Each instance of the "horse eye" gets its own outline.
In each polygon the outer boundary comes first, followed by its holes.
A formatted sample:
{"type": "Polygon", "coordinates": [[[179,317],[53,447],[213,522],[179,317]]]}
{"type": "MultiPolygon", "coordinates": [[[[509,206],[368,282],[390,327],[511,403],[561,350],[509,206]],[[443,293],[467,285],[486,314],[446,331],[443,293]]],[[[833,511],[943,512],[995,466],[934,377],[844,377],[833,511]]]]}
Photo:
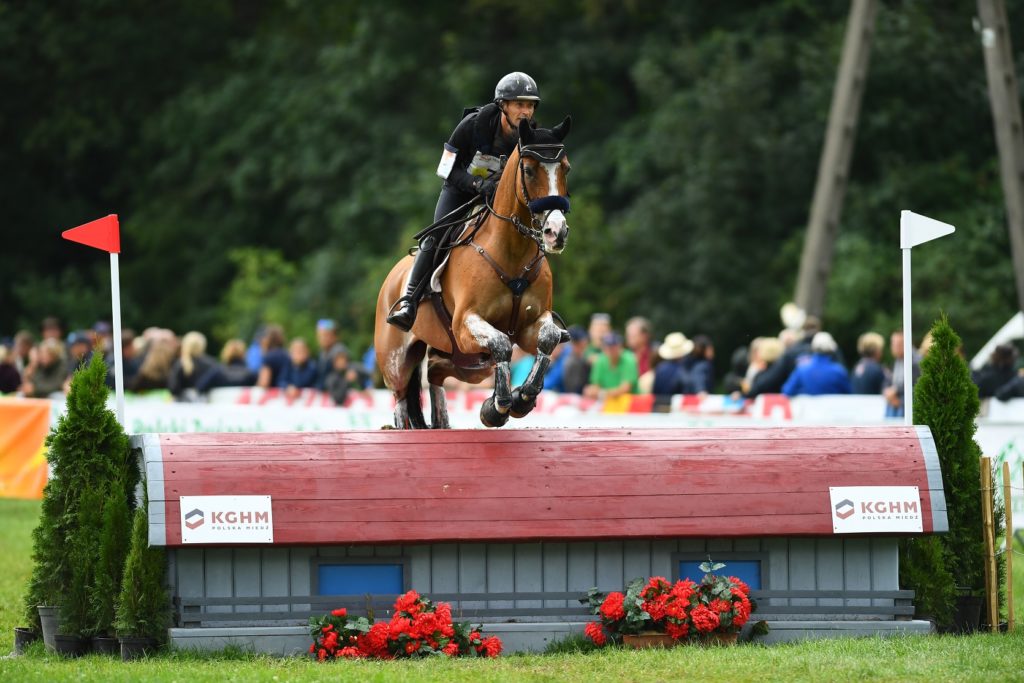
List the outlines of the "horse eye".
{"type": "Polygon", "coordinates": [[[535,175],[535,171],[532,167],[528,166],[524,166],[524,174],[529,178],[533,178],[535,175]]]}

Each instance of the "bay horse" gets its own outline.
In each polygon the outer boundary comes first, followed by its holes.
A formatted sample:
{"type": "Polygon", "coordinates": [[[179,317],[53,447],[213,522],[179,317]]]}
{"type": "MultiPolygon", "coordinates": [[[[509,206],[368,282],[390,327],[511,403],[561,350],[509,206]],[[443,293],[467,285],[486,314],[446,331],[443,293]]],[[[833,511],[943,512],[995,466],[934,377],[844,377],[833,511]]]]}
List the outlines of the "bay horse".
{"type": "Polygon", "coordinates": [[[395,396],[394,427],[401,429],[427,429],[421,399],[422,377],[425,368],[431,406],[431,428],[450,428],[443,384],[448,376],[476,385],[494,373],[494,389],[479,411],[484,426],[501,427],[511,417],[523,417],[533,409],[556,346],[569,338],[552,313],[552,274],[545,255],[563,251],[569,229],[565,216],[569,209],[566,179],[570,166],[563,143],[572,125],[568,117],[552,129],[533,129],[523,120],[519,125],[519,143],[507,161],[493,197],[480,210],[469,217],[448,253],[448,262],[440,277],[440,292],[432,292],[421,302],[414,326],[407,333],[385,322],[390,310],[404,292],[413,258],[407,255],[393,267],[380,289],[376,312],[374,352],[385,383],[395,396]],[[510,361],[514,343],[536,357],[528,377],[520,387],[510,387],[510,361]]]}

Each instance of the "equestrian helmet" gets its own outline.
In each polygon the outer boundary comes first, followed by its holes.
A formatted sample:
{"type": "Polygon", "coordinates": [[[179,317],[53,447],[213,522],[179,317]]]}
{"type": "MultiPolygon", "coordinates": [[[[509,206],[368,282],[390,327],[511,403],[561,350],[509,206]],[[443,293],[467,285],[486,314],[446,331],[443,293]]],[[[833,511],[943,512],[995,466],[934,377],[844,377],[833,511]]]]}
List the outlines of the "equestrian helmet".
{"type": "Polygon", "coordinates": [[[521,72],[512,72],[501,78],[495,88],[494,99],[495,103],[505,100],[521,100],[534,101],[539,104],[541,100],[536,82],[528,74],[521,72]]]}

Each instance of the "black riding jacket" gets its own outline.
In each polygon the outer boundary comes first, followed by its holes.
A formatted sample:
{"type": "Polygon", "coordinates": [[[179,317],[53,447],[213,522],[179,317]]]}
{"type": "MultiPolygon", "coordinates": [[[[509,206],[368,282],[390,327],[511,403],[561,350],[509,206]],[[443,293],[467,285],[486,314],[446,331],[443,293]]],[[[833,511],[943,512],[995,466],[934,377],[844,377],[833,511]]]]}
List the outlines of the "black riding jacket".
{"type": "Polygon", "coordinates": [[[491,103],[465,116],[451,135],[448,144],[457,149],[456,160],[444,184],[466,194],[475,195],[478,191],[478,177],[470,174],[467,170],[477,151],[496,157],[503,155],[508,156],[515,148],[518,141],[518,133],[514,133],[511,139],[504,137],[501,132],[500,122],[501,110],[497,104],[491,103]]]}

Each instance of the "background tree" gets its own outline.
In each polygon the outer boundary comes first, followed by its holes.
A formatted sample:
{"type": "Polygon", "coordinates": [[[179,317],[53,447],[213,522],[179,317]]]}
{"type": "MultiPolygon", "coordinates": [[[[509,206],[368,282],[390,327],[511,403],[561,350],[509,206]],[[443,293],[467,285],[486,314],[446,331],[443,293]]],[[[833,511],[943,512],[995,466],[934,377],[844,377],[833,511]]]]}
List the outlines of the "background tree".
{"type": "MultiPolygon", "coordinates": [[[[510,0],[370,3],[214,2],[153,6],[138,1],[82,0],[75,3],[0,3],[0,76],[18,96],[0,101],[0,161],[10,177],[0,187],[7,226],[0,267],[20,275],[0,296],[0,334],[36,325],[43,315],[60,314],[72,328],[87,326],[108,312],[107,265],[85,250],[65,248],[59,230],[114,211],[123,217],[122,293],[126,326],[202,329],[221,343],[279,315],[280,307],[338,319],[351,347],[370,343],[376,292],[389,267],[431,217],[440,182],[434,175],[440,149],[466,106],[484,103],[502,74],[524,69],[539,80],[545,98],[537,116],[546,125],[573,114],[572,234],[566,254],[552,259],[556,277],[555,307],[576,323],[595,310],[610,311],[619,325],[635,313],[652,318],[659,336],[673,329],[712,335],[723,371],[731,349],[779,328],[778,309],[792,295],[849,3],[845,0],[756,3],[609,3],[593,0],[527,5],[510,0]],[[244,296],[254,277],[253,260],[239,253],[277,259],[266,283],[282,290],[270,299],[244,296]]],[[[942,308],[958,319],[967,349],[976,349],[1017,310],[980,42],[971,27],[972,5],[896,0],[879,5],[874,49],[823,322],[853,359],[856,336],[870,327],[885,333],[900,325],[899,210],[909,208],[957,225],[955,239],[937,242],[915,266],[915,326],[922,329],[942,308]],[[948,281],[952,269],[971,275],[948,281]]],[[[1011,27],[1024,15],[1024,0],[1007,1],[1011,27]]],[[[1019,63],[1024,64],[1023,38],[1016,40],[1019,63]]],[[[298,316],[277,322],[307,326],[298,316]]]]}

